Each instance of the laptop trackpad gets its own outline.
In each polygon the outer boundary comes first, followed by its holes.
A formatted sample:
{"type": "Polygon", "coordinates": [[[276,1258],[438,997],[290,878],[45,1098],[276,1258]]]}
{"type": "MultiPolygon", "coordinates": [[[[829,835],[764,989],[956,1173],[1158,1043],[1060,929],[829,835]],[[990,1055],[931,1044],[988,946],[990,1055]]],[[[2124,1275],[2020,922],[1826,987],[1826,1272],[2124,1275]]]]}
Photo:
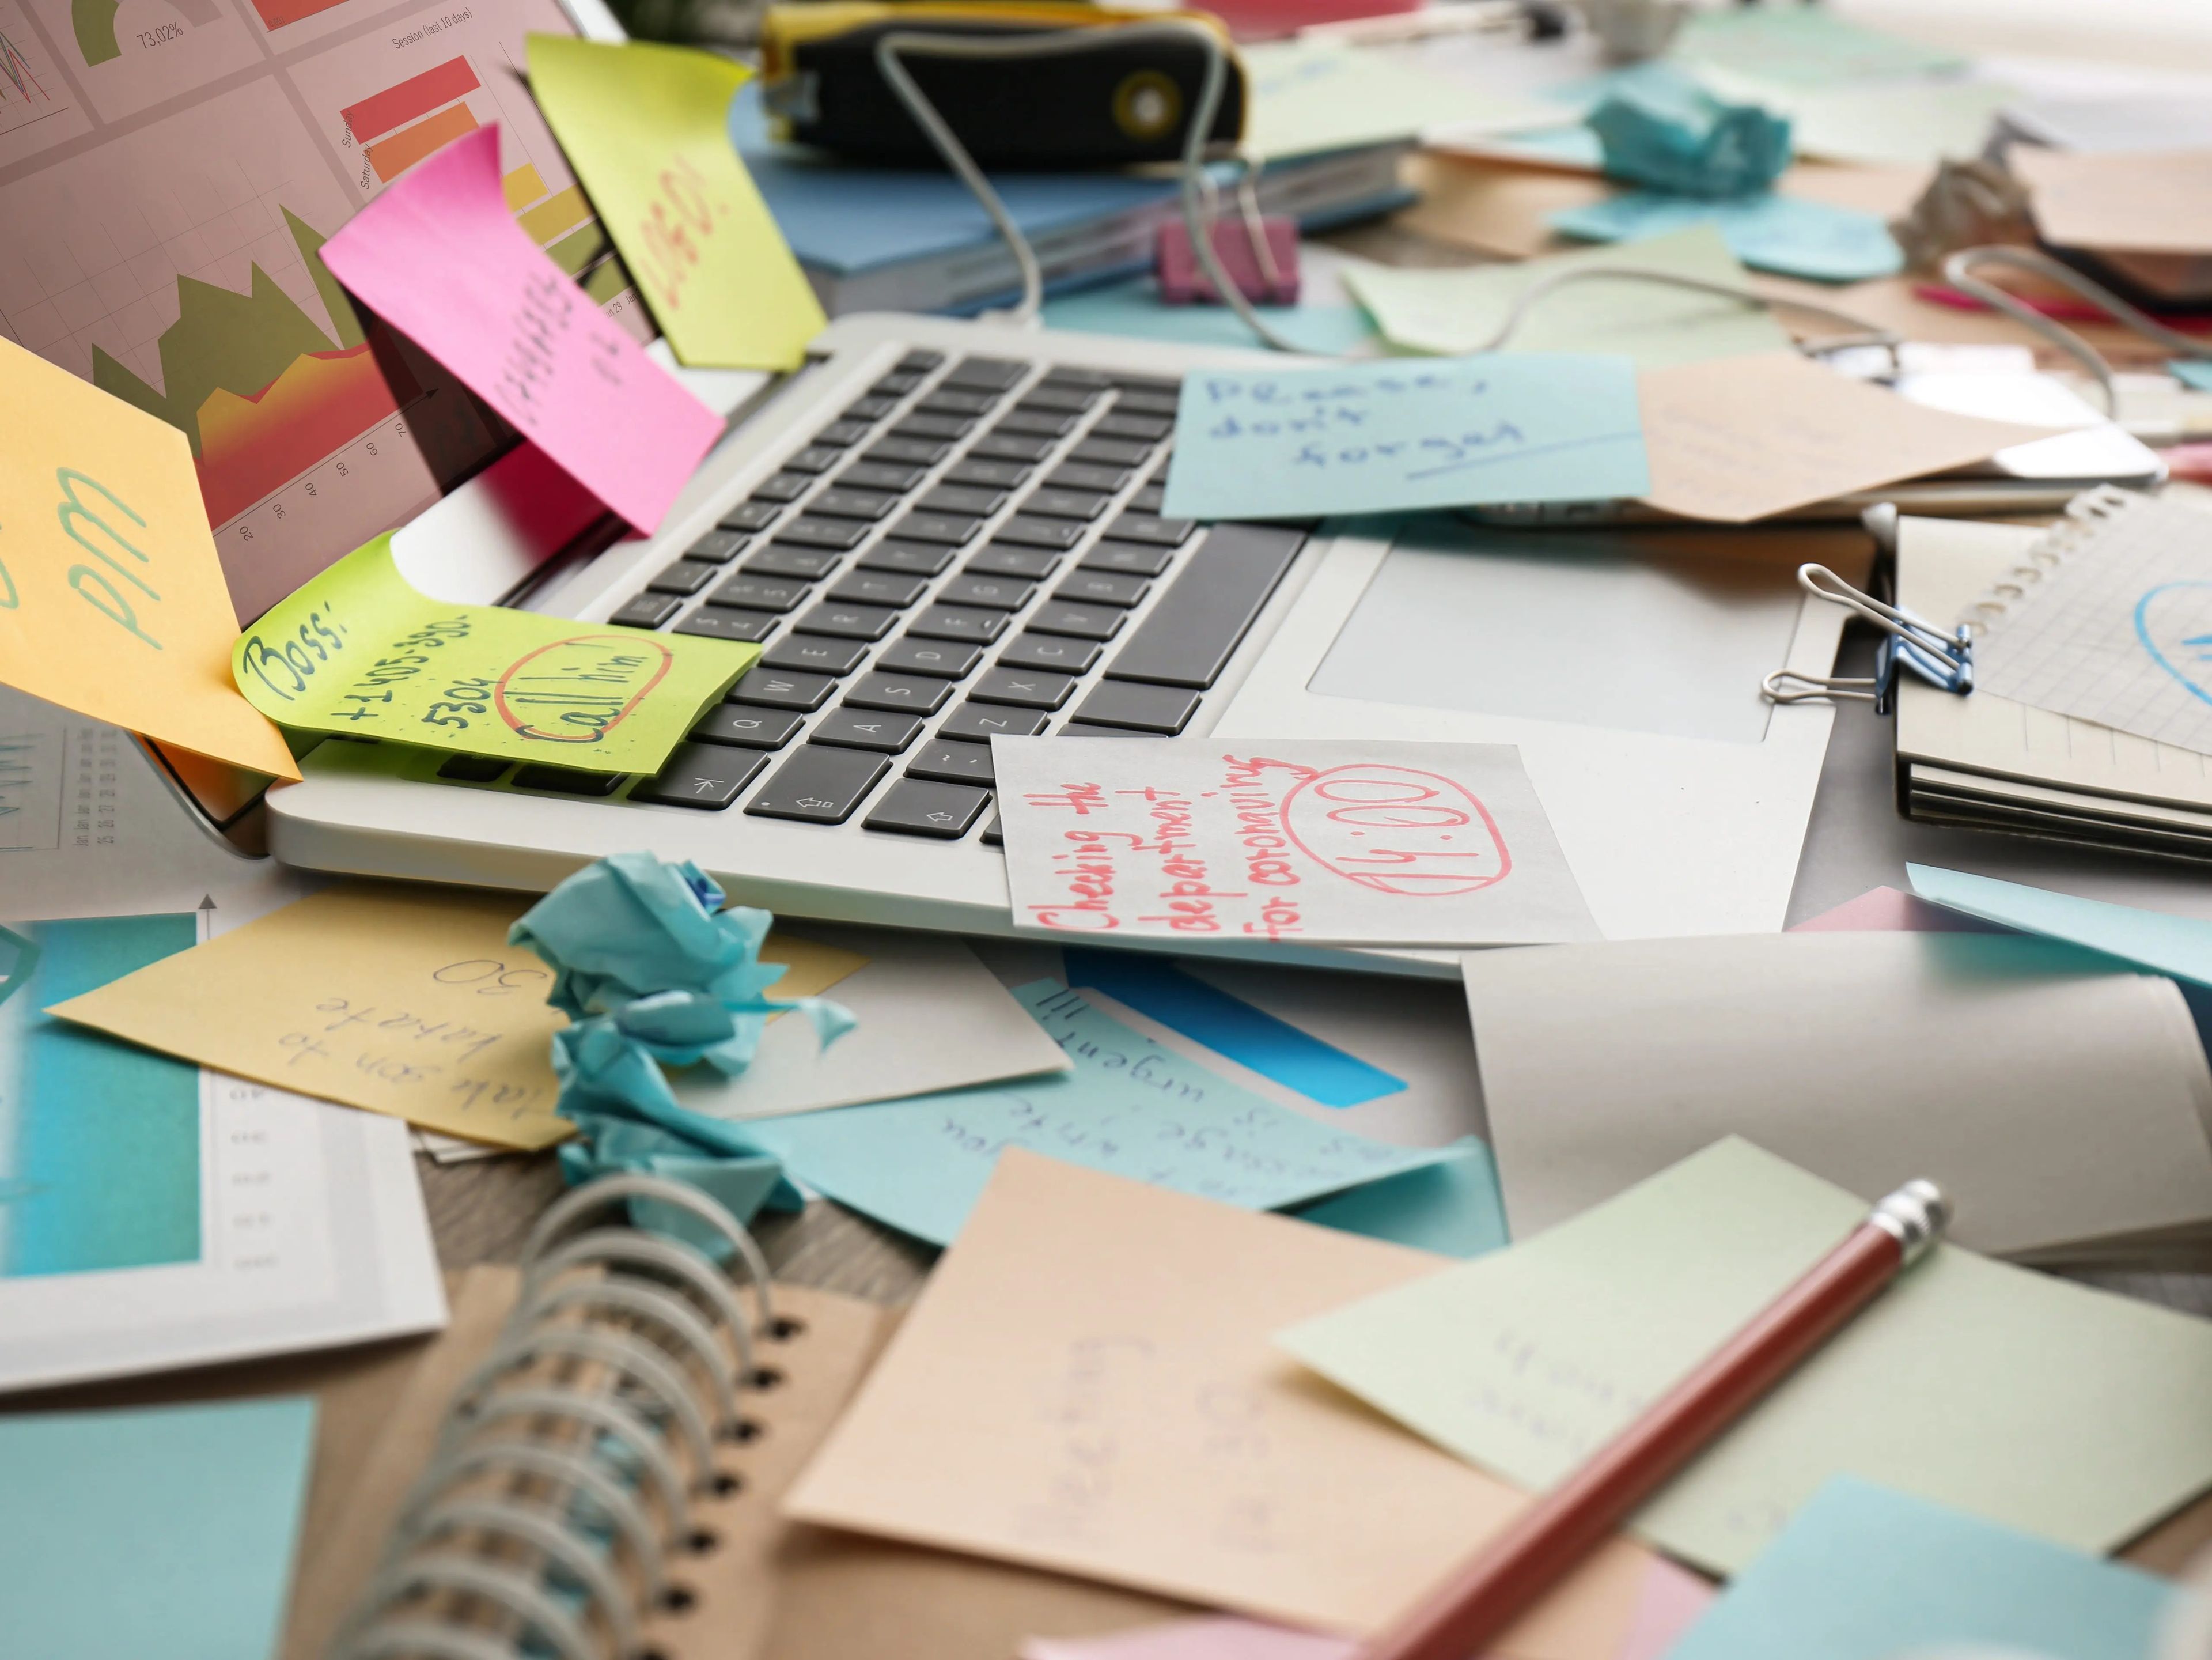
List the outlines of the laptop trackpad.
{"type": "Polygon", "coordinates": [[[1565,534],[1479,528],[1438,518],[1406,524],[1307,686],[1312,695],[1746,744],[1764,740],[1770,708],[1759,692],[1761,678],[1784,661],[1800,613],[1792,561],[1689,550],[1681,534],[1565,534]]]}

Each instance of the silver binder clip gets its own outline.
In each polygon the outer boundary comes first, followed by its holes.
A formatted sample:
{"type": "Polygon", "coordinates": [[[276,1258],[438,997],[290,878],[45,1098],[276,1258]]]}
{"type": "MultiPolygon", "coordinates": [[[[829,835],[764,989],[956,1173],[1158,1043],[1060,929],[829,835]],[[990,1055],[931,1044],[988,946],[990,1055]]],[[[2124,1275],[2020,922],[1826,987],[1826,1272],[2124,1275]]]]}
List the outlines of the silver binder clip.
{"type": "Polygon", "coordinates": [[[1808,562],[1798,568],[1798,585],[1819,599],[1847,607],[1883,633],[1873,678],[1808,676],[1785,669],[1769,673],[1761,683],[1767,700],[1780,704],[1816,701],[1863,701],[1872,702],[1878,715],[1891,712],[1898,671],[1905,669],[1930,684],[1960,696],[1972,691],[1972,640],[1964,624],[1949,635],[1908,610],[1887,604],[1853,587],[1826,566],[1808,562]]]}

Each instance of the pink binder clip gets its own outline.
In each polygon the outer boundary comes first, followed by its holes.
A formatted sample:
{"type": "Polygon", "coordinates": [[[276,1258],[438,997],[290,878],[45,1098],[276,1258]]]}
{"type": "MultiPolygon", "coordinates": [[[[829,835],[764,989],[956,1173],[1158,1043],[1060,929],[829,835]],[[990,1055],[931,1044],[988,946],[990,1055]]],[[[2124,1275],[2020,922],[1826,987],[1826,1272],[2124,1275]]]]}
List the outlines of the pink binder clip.
{"type": "MultiPolygon", "coordinates": [[[[1299,291],[1297,223],[1288,217],[1260,216],[1248,179],[1246,187],[1239,192],[1243,211],[1234,218],[1213,218],[1207,226],[1214,251],[1225,274],[1249,301],[1271,305],[1295,305],[1299,291]]],[[[1219,295],[1196,258],[1185,223],[1178,216],[1162,224],[1157,248],[1156,270],[1161,299],[1167,303],[1220,303],[1219,295]]]]}

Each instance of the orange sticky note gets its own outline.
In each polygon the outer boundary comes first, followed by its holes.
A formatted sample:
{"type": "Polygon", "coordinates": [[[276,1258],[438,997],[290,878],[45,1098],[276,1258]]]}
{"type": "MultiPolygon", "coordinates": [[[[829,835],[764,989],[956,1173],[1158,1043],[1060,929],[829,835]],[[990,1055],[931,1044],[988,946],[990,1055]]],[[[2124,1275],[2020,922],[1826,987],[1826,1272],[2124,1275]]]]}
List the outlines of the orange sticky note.
{"type": "Polygon", "coordinates": [[[184,434],[14,344],[0,339],[0,683],[82,714],[263,774],[294,780],[300,775],[279,731],[239,694],[229,668],[237,624],[184,434]]]}

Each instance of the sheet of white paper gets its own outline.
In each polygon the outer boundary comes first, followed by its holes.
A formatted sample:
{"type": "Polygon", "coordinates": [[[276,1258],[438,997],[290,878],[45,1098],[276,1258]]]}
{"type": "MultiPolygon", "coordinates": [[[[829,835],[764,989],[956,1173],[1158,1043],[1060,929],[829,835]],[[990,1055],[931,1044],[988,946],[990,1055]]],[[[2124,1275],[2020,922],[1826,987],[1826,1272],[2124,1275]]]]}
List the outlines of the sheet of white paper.
{"type": "Polygon", "coordinates": [[[1249,747],[1206,739],[1124,739],[1076,745],[1001,737],[993,742],[1016,924],[1059,933],[1202,943],[1217,939],[1434,946],[1532,943],[1597,938],[1595,927],[1515,747],[1498,745],[1285,741],[1249,747]]]}

